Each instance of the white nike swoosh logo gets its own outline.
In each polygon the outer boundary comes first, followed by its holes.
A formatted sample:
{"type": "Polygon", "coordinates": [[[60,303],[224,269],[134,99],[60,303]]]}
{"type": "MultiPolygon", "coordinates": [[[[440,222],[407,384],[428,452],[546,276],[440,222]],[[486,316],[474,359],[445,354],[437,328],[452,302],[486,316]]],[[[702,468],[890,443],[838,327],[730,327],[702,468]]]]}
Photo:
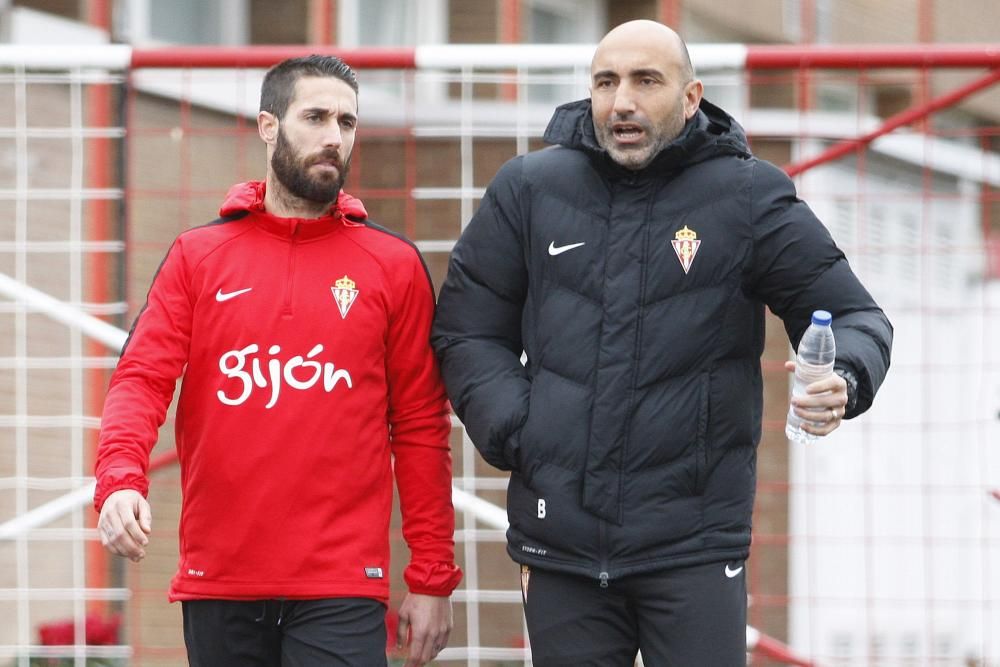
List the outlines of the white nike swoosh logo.
{"type": "Polygon", "coordinates": [[[585,245],[585,242],[582,242],[555,247],[554,242],[550,242],[550,244],[548,248],[548,252],[551,256],[555,256],[565,252],[585,245]]]}
{"type": "Polygon", "coordinates": [[[727,564],[725,568],[725,575],[729,578],[734,578],[742,572],[744,566],[742,565],[734,570],[727,564]]]}
{"type": "Polygon", "coordinates": [[[240,295],[248,292],[252,290],[252,288],[247,288],[239,290],[233,292],[225,293],[220,288],[216,293],[215,297],[218,302],[223,302],[236,297],[240,295]]]}

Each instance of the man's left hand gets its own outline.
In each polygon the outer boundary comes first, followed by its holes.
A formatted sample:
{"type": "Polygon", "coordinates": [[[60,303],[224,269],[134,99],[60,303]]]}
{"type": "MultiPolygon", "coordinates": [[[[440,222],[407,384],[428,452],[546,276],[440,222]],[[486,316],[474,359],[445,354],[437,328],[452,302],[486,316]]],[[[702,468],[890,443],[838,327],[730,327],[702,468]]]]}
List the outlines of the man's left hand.
{"type": "MultiPolygon", "coordinates": [[[[819,436],[827,435],[840,426],[844,417],[848,400],[847,384],[843,377],[834,373],[829,377],[812,383],[806,388],[807,394],[792,397],[791,403],[798,416],[805,420],[802,424],[802,429],[809,433],[819,436]]],[[[785,361],[785,369],[794,373],[795,365],[794,361],[785,361]]]]}
{"type": "Polygon", "coordinates": [[[399,623],[397,635],[397,646],[401,648],[409,643],[409,652],[404,667],[420,667],[434,658],[447,644],[453,625],[452,605],[450,597],[424,595],[411,593],[406,596],[399,610],[399,623]]]}

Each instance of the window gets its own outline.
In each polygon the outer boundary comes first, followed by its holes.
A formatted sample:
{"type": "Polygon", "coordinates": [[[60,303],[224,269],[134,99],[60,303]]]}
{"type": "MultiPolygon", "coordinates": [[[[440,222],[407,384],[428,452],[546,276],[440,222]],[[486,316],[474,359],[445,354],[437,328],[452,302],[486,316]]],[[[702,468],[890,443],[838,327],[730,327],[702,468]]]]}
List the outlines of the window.
{"type": "Polygon", "coordinates": [[[129,42],[135,44],[202,44],[239,45],[248,43],[249,19],[248,0],[172,0],[168,2],[153,0],[126,0],[119,5],[119,11],[115,18],[116,32],[129,42]]]}
{"type": "Polygon", "coordinates": [[[784,0],[782,7],[782,19],[784,35],[793,43],[797,43],[809,38],[816,43],[828,43],[832,41],[833,8],[831,0],[815,0],[812,9],[813,16],[812,35],[808,35],[804,33],[802,0],[784,0]]]}
{"type": "MultiPolygon", "coordinates": [[[[527,0],[522,15],[522,41],[535,44],[597,43],[602,37],[606,23],[605,3],[599,0],[527,0]]],[[[581,85],[575,75],[570,82],[556,84],[540,82],[531,85],[527,92],[527,99],[532,102],[561,103],[585,97],[589,94],[587,87],[581,85]]]]}
{"type": "Polygon", "coordinates": [[[604,9],[604,3],[597,0],[528,0],[525,6],[523,32],[525,42],[545,44],[570,43],[596,43],[603,35],[606,19],[604,9]]]}
{"type": "Polygon", "coordinates": [[[345,47],[368,46],[410,46],[418,44],[441,43],[445,41],[447,22],[447,0],[342,0],[338,4],[338,44],[345,47]]]}
{"type": "Polygon", "coordinates": [[[802,15],[801,0],[784,0],[782,7],[782,21],[784,33],[788,40],[792,42],[799,42],[802,37],[802,15]]]}
{"type": "Polygon", "coordinates": [[[815,42],[821,44],[830,43],[832,39],[833,9],[831,0],[815,0],[814,10],[815,12],[815,42]]]}
{"type": "Polygon", "coordinates": [[[527,0],[524,15],[524,41],[536,44],[574,44],[596,42],[602,37],[605,20],[603,3],[592,0],[569,1],[565,0],[527,0]]]}

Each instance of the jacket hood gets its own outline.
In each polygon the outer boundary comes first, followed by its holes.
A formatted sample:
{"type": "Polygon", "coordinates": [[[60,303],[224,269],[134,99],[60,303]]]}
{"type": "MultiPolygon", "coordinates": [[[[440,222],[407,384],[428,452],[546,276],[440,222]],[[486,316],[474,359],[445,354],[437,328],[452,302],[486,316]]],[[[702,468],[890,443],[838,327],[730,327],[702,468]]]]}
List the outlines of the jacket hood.
{"type": "MultiPolygon", "coordinates": [[[[227,217],[244,211],[251,212],[265,212],[264,201],[266,186],[265,181],[249,181],[233,185],[229,190],[219,211],[220,216],[227,217]]],[[[329,211],[329,215],[338,218],[344,218],[356,222],[361,222],[367,219],[367,212],[361,200],[341,191],[336,202],[329,211]]]]}
{"type": "MultiPolygon", "coordinates": [[[[655,167],[668,168],[696,163],[720,155],[750,155],[750,149],[744,130],[729,114],[703,98],[695,115],[687,121],[680,135],[660,152],[646,169],[655,167]]],[[[602,157],[611,164],[615,164],[598,142],[593,124],[590,98],[560,105],[554,112],[543,137],[546,142],[572,149],[585,151],[602,157]]]]}

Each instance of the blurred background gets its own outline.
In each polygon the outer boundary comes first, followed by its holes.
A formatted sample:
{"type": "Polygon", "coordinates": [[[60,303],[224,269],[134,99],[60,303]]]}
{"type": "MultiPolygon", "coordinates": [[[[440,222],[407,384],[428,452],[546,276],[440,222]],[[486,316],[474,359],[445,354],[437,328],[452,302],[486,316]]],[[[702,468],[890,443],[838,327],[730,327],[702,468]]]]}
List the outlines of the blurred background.
{"type": "MultiPolygon", "coordinates": [[[[747,129],[755,153],[793,173],[799,192],[823,220],[897,328],[892,368],[872,411],[812,447],[790,447],[783,432],[790,378],[781,365],[791,352],[781,323],[769,316],[765,369],[765,422],[759,452],[755,534],[749,570],[748,660],[753,664],[1000,666],[1000,86],[1000,3],[985,0],[754,0],[736,4],[698,0],[0,0],[0,664],[184,665],[179,606],[166,603],[166,586],[176,567],[179,488],[170,417],[153,456],[154,535],[147,560],[137,565],[106,556],[97,541],[91,504],[93,455],[104,392],[124,336],[171,241],[180,231],[212,220],[229,185],[264,175],[264,150],[254,127],[260,82],[267,65],[316,50],[338,53],[359,70],[361,123],[347,191],[363,199],[373,221],[415,239],[439,287],[450,249],[498,167],[512,156],[535,148],[556,104],[588,96],[589,58],[606,30],[633,17],[663,20],[686,38],[708,99],[726,109],[747,129]]],[[[458,559],[467,576],[455,596],[456,631],[439,664],[528,665],[517,570],[503,549],[505,477],[480,461],[457,422],[453,432],[458,559]]],[[[405,591],[400,574],[409,554],[393,522],[394,607],[405,591]]]]}

